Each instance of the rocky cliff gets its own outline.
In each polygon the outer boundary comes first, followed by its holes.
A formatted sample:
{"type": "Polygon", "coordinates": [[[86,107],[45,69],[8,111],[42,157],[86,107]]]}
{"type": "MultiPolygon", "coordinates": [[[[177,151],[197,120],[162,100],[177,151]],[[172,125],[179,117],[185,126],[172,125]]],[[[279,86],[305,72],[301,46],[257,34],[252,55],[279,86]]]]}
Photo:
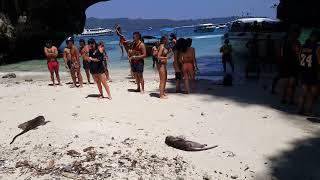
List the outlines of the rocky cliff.
{"type": "Polygon", "coordinates": [[[319,0],[280,0],[280,3],[278,7],[278,15],[277,13],[278,18],[290,24],[299,24],[303,26],[307,26],[309,27],[316,26],[320,27],[320,17],[319,4],[319,0]]]}
{"type": "Polygon", "coordinates": [[[17,60],[36,58],[41,57],[45,40],[50,39],[58,46],[69,35],[77,33],[81,33],[84,27],[86,18],[85,11],[87,8],[95,3],[107,0],[43,0],[39,1],[31,0],[0,0],[0,63],[10,59],[10,62],[17,60]]]}

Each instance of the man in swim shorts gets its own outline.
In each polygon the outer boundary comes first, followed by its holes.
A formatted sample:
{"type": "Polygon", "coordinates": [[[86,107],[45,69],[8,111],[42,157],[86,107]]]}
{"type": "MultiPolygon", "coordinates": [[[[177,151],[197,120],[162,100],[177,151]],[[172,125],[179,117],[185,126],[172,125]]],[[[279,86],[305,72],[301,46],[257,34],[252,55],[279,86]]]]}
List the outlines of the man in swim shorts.
{"type": "Polygon", "coordinates": [[[59,62],[57,60],[58,55],[58,51],[56,47],[51,44],[53,43],[49,40],[50,41],[47,41],[45,46],[44,49],[45,56],[47,57],[48,70],[50,71],[51,79],[54,87],[55,86],[56,86],[55,82],[54,75],[55,74],[59,85],[61,85],[59,74],[59,62]]]}
{"type": "MultiPolygon", "coordinates": [[[[74,72],[74,73],[78,79],[81,88],[82,86],[83,88],[83,84],[81,72],[80,67],[81,69],[80,60],[80,55],[78,49],[74,44],[74,40],[73,37],[69,37],[68,39],[67,37],[67,45],[70,50],[71,66],[70,71],[74,72]]],[[[76,86],[75,82],[74,80],[74,86],[76,86]]]]}
{"type": "Polygon", "coordinates": [[[83,60],[83,68],[85,71],[87,77],[88,83],[89,84],[94,84],[90,82],[90,73],[89,52],[89,47],[90,46],[86,45],[85,40],[81,39],[79,40],[80,50],[80,54],[83,60]]]}
{"type": "Polygon", "coordinates": [[[143,95],[144,91],[144,80],[143,76],[144,66],[144,59],[147,55],[146,54],[146,48],[142,40],[141,34],[139,32],[135,32],[134,34],[133,32],[133,38],[134,40],[133,47],[130,54],[129,58],[130,64],[131,62],[132,71],[134,74],[135,79],[136,77],[137,88],[136,92],[141,92],[143,95]]]}

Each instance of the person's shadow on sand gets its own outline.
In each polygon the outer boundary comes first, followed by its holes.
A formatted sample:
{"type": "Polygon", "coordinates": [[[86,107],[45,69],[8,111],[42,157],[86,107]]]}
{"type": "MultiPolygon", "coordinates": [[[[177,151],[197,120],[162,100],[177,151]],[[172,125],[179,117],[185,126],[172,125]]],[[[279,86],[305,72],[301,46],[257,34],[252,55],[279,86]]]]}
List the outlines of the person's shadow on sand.
{"type": "Polygon", "coordinates": [[[90,94],[86,97],[84,98],[100,98],[102,96],[99,94],[90,94]]]}
{"type": "Polygon", "coordinates": [[[131,92],[136,92],[134,93],[141,92],[136,90],[136,89],[129,89],[126,91],[131,92]]]}
{"type": "Polygon", "coordinates": [[[156,93],[150,93],[149,96],[152,97],[156,98],[160,98],[160,94],[156,93]]]}
{"type": "Polygon", "coordinates": [[[308,117],[307,120],[313,123],[320,123],[320,117],[308,117]]]}

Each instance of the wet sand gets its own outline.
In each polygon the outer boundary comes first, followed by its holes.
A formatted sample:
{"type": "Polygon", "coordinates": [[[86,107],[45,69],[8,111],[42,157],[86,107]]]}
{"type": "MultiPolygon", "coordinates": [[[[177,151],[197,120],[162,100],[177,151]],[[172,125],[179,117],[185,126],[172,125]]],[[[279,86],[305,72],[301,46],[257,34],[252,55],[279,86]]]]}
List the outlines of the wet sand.
{"type": "MultiPolygon", "coordinates": [[[[49,86],[48,75],[39,73],[17,73],[18,77],[14,79],[0,79],[0,107],[1,111],[0,128],[0,179],[50,179],[54,178],[87,179],[217,179],[281,179],[299,177],[303,179],[319,177],[319,172],[310,160],[320,158],[309,152],[315,152],[320,143],[317,140],[319,136],[320,125],[317,118],[310,118],[296,115],[294,106],[285,106],[280,103],[278,97],[272,96],[264,84],[253,81],[248,81],[237,84],[233,87],[223,87],[211,81],[202,80],[197,83],[198,91],[191,95],[175,94],[173,81],[168,82],[168,90],[169,100],[160,100],[157,96],[158,79],[155,73],[148,72],[145,76],[146,80],[146,93],[142,95],[131,91],[137,87],[126,78],[127,72],[114,72],[111,87],[113,100],[104,99],[100,100],[95,97],[98,92],[95,85],[84,85],[84,88],[71,89],[65,84],[61,87],[55,87],[49,86]],[[166,146],[164,140],[167,135],[183,136],[190,140],[211,145],[218,145],[219,147],[208,151],[198,152],[185,152],[166,146]],[[17,126],[22,123],[34,118],[42,114],[50,122],[17,138],[13,145],[9,144],[13,137],[21,131],[17,126]],[[314,143],[304,151],[294,153],[306,142],[314,143]],[[298,163],[294,162],[299,154],[298,163]],[[31,78],[31,82],[24,81],[31,78]]],[[[67,73],[61,76],[68,77],[67,73]]]]}

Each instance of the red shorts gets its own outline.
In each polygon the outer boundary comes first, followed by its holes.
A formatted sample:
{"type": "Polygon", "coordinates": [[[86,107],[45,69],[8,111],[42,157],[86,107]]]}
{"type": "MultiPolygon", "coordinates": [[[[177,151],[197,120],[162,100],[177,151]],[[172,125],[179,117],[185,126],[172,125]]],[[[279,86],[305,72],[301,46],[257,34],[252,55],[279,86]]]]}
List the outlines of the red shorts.
{"type": "Polygon", "coordinates": [[[52,61],[48,62],[48,70],[51,72],[58,71],[59,69],[59,65],[58,61],[52,61]]]}
{"type": "Polygon", "coordinates": [[[194,68],[192,63],[184,63],[182,67],[182,70],[185,72],[191,72],[195,69],[194,68]]]}

